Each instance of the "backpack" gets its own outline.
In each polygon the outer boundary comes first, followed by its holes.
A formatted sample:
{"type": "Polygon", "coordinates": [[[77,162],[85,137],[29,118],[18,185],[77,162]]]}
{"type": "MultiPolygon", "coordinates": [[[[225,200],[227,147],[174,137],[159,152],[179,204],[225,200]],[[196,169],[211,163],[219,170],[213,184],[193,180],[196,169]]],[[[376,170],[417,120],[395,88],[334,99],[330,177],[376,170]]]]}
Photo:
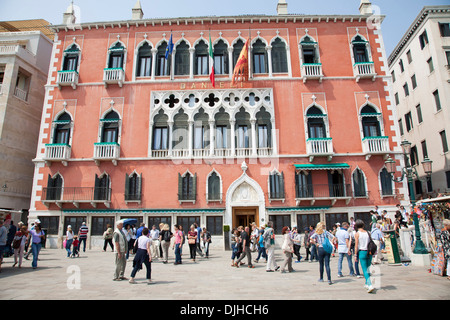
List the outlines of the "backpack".
{"type": "Polygon", "coordinates": [[[14,239],[12,244],[12,248],[14,249],[18,249],[20,246],[22,241],[22,237],[19,238],[21,239],[14,239]]]}
{"type": "Polygon", "coordinates": [[[163,239],[165,241],[170,241],[170,231],[165,231],[163,239]]]}
{"type": "Polygon", "coordinates": [[[373,255],[377,252],[377,246],[372,239],[370,232],[367,231],[367,232],[369,236],[369,241],[367,247],[368,254],[373,255]]]}
{"type": "Polygon", "coordinates": [[[322,244],[323,248],[327,253],[331,254],[333,251],[333,246],[329,240],[326,234],[325,235],[325,236],[324,240],[322,244]]]}

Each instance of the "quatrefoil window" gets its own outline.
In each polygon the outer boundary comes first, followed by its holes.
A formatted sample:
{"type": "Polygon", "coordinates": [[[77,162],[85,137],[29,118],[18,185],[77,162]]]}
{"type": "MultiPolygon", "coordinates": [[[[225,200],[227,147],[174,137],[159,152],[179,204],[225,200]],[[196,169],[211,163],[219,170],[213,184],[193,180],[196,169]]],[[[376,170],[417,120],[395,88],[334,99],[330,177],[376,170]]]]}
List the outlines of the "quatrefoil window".
{"type": "Polygon", "coordinates": [[[239,98],[235,96],[235,94],[234,93],[230,93],[229,96],[225,97],[224,101],[225,100],[228,104],[229,103],[230,106],[234,106],[237,101],[238,103],[239,99],[239,98]]]}
{"type": "Polygon", "coordinates": [[[194,94],[190,94],[189,97],[184,100],[185,103],[188,104],[189,107],[194,107],[196,103],[200,102],[199,101],[199,99],[195,97],[195,95],[194,94]]]}
{"type": "Polygon", "coordinates": [[[219,103],[219,98],[215,97],[214,93],[210,93],[208,97],[204,99],[205,103],[206,101],[210,107],[214,107],[214,106],[218,101],[219,103]]]}
{"type": "Polygon", "coordinates": [[[245,98],[245,101],[249,102],[250,106],[254,106],[257,102],[259,102],[260,99],[257,95],[256,97],[253,92],[249,94],[250,95],[245,98]]]}
{"type": "Polygon", "coordinates": [[[164,103],[169,105],[170,108],[173,108],[179,101],[179,99],[175,98],[175,95],[171,94],[168,98],[164,100],[164,103]]]}

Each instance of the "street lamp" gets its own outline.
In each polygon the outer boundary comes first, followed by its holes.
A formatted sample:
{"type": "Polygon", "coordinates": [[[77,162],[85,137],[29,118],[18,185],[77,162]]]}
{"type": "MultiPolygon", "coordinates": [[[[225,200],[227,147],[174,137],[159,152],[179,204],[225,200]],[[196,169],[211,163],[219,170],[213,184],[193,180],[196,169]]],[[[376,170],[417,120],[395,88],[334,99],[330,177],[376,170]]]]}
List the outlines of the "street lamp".
{"type": "MultiPolygon", "coordinates": [[[[415,196],[413,185],[413,181],[414,177],[420,180],[418,173],[415,167],[412,167],[410,163],[411,143],[405,140],[401,143],[402,151],[406,162],[404,168],[402,168],[402,173],[401,177],[396,178],[394,177],[396,166],[396,162],[389,156],[387,160],[385,161],[386,169],[394,182],[401,182],[406,177],[407,179],[410,196],[411,203],[413,207],[416,201],[415,196]]],[[[416,240],[416,244],[413,253],[418,254],[429,254],[422,240],[419,225],[418,216],[416,212],[413,212],[413,219],[415,227],[416,240]]],[[[426,157],[422,163],[423,169],[427,177],[431,175],[432,171],[432,161],[426,157]]]]}

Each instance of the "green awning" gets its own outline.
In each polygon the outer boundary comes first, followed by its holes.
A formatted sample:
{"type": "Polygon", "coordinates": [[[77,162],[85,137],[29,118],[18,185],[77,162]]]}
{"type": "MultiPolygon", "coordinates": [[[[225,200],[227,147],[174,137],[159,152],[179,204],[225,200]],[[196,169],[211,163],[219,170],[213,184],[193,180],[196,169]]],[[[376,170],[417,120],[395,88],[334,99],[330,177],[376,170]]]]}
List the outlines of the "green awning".
{"type": "Polygon", "coordinates": [[[267,208],[268,212],[287,212],[306,211],[310,211],[327,210],[331,207],[328,206],[323,206],[319,207],[279,207],[267,208]]]}
{"type": "Polygon", "coordinates": [[[90,209],[84,210],[63,210],[63,213],[72,214],[88,213],[95,214],[113,214],[117,213],[122,214],[136,214],[138,215],[144,213],[222,213],[226,210],[223,208],[221,209],[143,209],[139,210],[139,209],[134,210],[120,209],[112,209],[88,210],[90,209]]]}
{"type": "Polygon", "coordinates": [[[294,164],[295,168],[299,170],[325,170],[344,169],[348,169],[351,167],[346,163],[335,163],[333,164],[294,164]]]}

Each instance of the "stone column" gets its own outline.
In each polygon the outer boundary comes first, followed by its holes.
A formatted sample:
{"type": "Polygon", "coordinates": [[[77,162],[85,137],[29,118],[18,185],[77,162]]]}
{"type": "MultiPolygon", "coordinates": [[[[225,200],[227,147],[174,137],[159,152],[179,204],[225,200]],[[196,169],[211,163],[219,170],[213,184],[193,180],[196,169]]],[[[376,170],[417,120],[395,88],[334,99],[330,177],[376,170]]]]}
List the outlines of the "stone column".
{"type": "Polygon", "coordinates": [[[172,143],[173,137],[173,127],[174,123],[173,121],[169,121],[168,124],[169,128],[168,133],[168,156],[171,157],[172,155],[173,141],[172,143]]]}
{"type": "Polygon", "coordinates": [[[235,143],[235,125],[236,121],[233,119],[234,120],[230,120],[230,125],[231,135],[230,139],[231,145],[231,156],[234,157],[235,155],[235,148],[236,150],[235,143]]]}
{"type": "Polygon", "coordinates": [[[229,48],[228,46],[228,58],[229,78],[232,79],[234,69],[233,66],[233,53],[234,49],[231,45],[229,48]]]}
{"type": "Polygon", "coordinates": [[[189,48],[190,60],[190,69],[189,78],[192,79],[194,78],[194,60],[195,48],[189,48]]]}
{"type": "Polygon", "coordinates": [[[271,139],[272,155],[277,155],[278,152],[277,147],[277,133],[275,125],[275,119],[271,118],[271,139]]]}
{"type": "Polygon", "coordinates": [[[272,77],[273,75],[272,60],[272,56],[271,49],[272,51],[272,46],[269,45],[265,47],[265,48],[267,52],[268,60],[268,71],[269,77],[272,77]]]}
{"type": "Polygon", "coordinates": [[[151,50],[152,54],[152,58],[151,75],[151,80],[153,80],[155,79],[156,69],[156,65],[157,51],[159,51],[155,48],[154,48],[152,49],[151,50]]]}
{"type": "Polygon", "coordinates": [[[256,119],[250,119],[251,127],[251,140],[252,138],[251,145],[251,151],[252,149],[251,155],[254,157],[258,156],[257,155],[257,148],[256,131],[256,119]]]}
{"type": "Polygon", "coordinates": [[[213,120],[209,120],[210,139],[210,155],[211,157],[214,156],[215,140],[215,121],[213,120]]]}
{"type": "Polygon", "coordinates": [[[189,157],[192,157],[193,155],[193,130],[194,122],[193,120],[189,120],[188,123],[188,143],[189,157]]]}

